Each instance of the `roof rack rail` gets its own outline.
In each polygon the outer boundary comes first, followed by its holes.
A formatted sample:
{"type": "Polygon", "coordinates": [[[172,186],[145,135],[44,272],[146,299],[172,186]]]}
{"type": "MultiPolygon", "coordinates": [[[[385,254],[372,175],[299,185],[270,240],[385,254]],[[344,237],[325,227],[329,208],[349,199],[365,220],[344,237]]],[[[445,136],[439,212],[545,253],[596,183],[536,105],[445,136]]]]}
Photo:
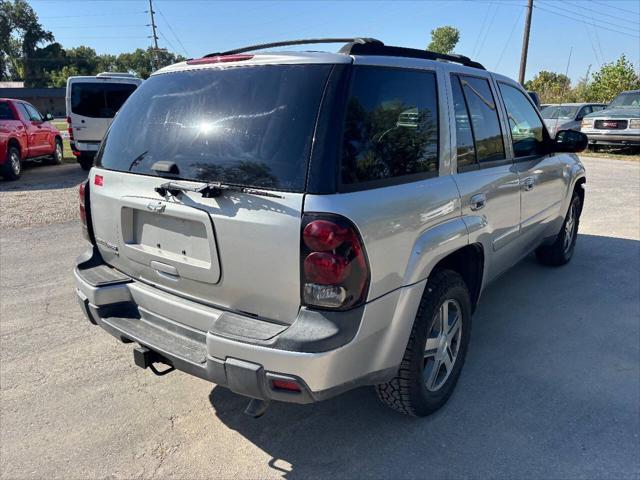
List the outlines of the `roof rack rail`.
{"type": "Polygon", "coordinates": [[[330,43],[346,43],[339,51],[339,53],[350,55],[367,55],[392,56],[414,58],[433,60],[442,60],[461,64],[465,66],[486,70],[482,64],[476,62],[465,56],[456,54],[443,54],[430,51],[404,47],[388,46],[381,41],[374,38],[362,37],[357,37],[353,38],[333,38],[303,39],[259,44],[226,51],[207,54],[203,58],[219,56],[233,55],[248,52],[276,47],[299,45],[330,43]]]}
{"type": "Polygon", "coordinates": [[[384,45],[382,42],[376,43],[367,43],[363,44],[354,42],[344,45],[338,53],[353,55],[368,55],[391,56],[417,58],[431,60],[442,60],[461,64],[465,66],[486,70],[482,64],[476,62],[465,56],[456,54],[443,54],[430,51],[417,49],[384,45]]]}
{"type": "Polygon", "coordinates": [[[276,47],[311,44],[334,43],[339,43],[348,42],[348,44],[377,44],[384,46],[382,42],[376,39],[372,38],[354,37],[356,38],[329,38],[307,39],[302,39],[276,42],[253,45],[227,51],[207,54],[203,58],[238,54],[253,51],[266,49],[276,47]]]}

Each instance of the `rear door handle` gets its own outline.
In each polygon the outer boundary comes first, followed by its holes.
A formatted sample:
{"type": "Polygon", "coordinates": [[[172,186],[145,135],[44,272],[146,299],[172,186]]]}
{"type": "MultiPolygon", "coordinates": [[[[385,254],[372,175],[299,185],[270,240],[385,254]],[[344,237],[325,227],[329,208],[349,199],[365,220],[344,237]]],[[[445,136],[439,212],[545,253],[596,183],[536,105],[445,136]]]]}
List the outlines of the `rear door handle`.
{"type": "Polygon", "coordinates": [[[523,180],[523,187],[525,191],[530,191],[534,188],[535,184],[535,181],[533,177],[528,177],[523,180]]]}
{"type": "Polygon", "coordinates": [[[472,211],[476,211],[481,209],[485,207],[486,203],[486,194],[482,193],[474,195],[473,195],[470,200],[470,207],[472,211]]]}

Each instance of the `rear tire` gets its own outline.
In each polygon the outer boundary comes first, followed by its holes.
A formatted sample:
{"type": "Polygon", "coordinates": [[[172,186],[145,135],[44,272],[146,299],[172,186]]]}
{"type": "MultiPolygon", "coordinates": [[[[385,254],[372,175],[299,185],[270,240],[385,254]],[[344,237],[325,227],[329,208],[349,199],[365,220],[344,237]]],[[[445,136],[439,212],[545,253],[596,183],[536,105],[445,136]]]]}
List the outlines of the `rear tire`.
{"type": "Polygon", "coordinates": [[[82,155],[78,157],[78,161],[80,165],[83,170],[88,171],[92,168],[94,162],[94,158],[91,156],[82,155]]]}
{"type": "Polygon", "coordinates": [[[459,378],[465,359],[470,337],[472,308],[469,291],[462,277],[456,272],[449,270],[443,270],[433,274],[429,279],[419,307],[404,356],[396,376],[388,382],[375,386],[378,397],[384,404],[401,413],[421,417],[429,415],[443,406],[450,397],[459,378]]]}
{"type": "Polygon", "coordinates": [[[538,247],[535,252],[538,260],[541,264],[552,266],[559,266],[567,264],[572,258],[577,238],[580,216],[582,208],[581,196],[574,192],[569,208],[561,229],[552,245],[538,247]]]}
{"type": "Polygon", "coordinates": [[[49,163],[53,165],[59,165],[63,163],[63,145],[61,140],[57,139],[56,138],[55,144],[55,148],[50,160],[49,163]]]}
{"type": "Polygon", "coordinates": [[[2,175],[5,180],[11,181],[16,180],[20,177],[22,170],[22,161],[20,156],[20,152],[18,148],[14,146],[9,146],[7,154],[7,160],[3,166],[2,171],[2,175]]]}

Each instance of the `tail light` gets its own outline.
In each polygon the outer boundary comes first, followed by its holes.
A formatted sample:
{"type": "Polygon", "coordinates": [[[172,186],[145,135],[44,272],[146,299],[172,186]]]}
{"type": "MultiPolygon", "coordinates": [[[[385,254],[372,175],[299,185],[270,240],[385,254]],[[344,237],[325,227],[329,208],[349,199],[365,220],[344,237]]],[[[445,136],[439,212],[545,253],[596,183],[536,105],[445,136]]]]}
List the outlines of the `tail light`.
{"type": "Polygon", "coordinates": [[[345,218],[337,215],[310,214],[303,217],[301,254],[302,303],[311,307],[344,310],[357,306],[365,301],[370,275],[366,254],[359,233],[353,224],[345,218]]]}
{"type": "Polygon", "coordinates": [[[82,231],[83,237],[91,243],[95,244],[94,239],[91,221],[90,212],[89,182],[88,180],[87,180],[79,185],[79,215],[82,227],[82,231]]]}
{"type": "Polygon", "coordinates": [[[72,141],[74,140],[73,133],[71,117],[67,117],[66,120],[68,124],[68,128],[69,140],[72,141]]]}

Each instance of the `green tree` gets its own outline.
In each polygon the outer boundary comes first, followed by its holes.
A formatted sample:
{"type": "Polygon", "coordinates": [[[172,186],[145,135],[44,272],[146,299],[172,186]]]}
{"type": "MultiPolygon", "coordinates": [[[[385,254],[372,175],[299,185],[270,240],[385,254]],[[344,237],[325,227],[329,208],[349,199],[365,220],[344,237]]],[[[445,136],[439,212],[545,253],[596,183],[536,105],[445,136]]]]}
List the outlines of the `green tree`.
{"type": "Polygon", "coordinates": [[[460,33],[457,28],[450,26],[442,26],[431,31],[431,40],[426,49],[437,53],[448,54],[452,53],[459,41],[460,37],[460,33]]]}
{"type": "MultiPolygon", "coordinates": [[[[38,82],[42,77],[42,62],[38,62],[39,52],[39,45],[50,43],[54,40],[53,34],[42,27],[34,10],[25,0],[0,0],[0,78],[5,79],[16,80],[22,77],[27,85],[38,82]]],[[[46,57],[48,52],[44,52],[46,57]]]]}
{"type": "Polygon", "coordinates": [[[524,84],[525,89],[538,93],[541,103],[555,103],[568,102],[567,98],[572,92],[570,78],[563,74],[542,70],[535,77],[524,84]]]}
{"type": "Polygon", "coordinates": [[[617,61],[605,64],[598,71],[593,74],[592,82],[589,85],[587,94],[589,101],[608,102],[621,92],[640,88],[640,74],[634,70],[633,64],[626,59],[625,55],[622,55],[617,61]]]}
{"type": "Polygon", "coordinates": [[[151,48],[144,50],[139,48],[130,53],[123,53],[117,56],[115,64],[118,71],[125,71],[136,74],[141,78],[146,79],[154,71],[159,68],[181,61],[185,60],[185,58],[165,50],[156,51],[151,48]]]}

